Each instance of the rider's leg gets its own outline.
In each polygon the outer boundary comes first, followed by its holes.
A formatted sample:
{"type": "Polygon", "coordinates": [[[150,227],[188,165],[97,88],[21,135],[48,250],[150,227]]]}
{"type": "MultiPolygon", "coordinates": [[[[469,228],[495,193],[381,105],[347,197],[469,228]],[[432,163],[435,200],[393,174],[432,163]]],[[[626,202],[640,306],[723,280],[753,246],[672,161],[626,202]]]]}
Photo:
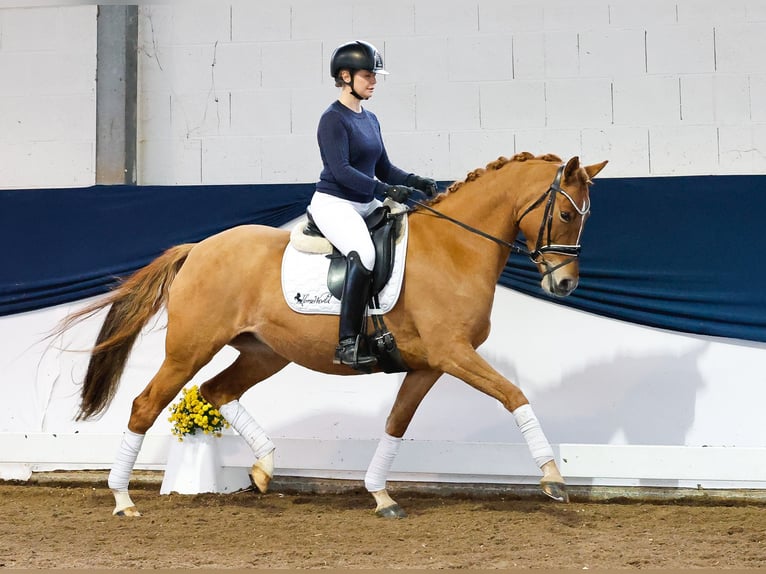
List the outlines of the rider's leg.
{"type": "Polygon", "coordinates": [[[373,270],[375,262],[375,250],[368,230],[363,218],[382,204],[376,199],[368,203],[361,203],[353,202],[323,193],[314,193],[310,207],[313,220],[323,234],[345,257],[352,251],[357,252],[363,266],[368,270],[373,270]]]}
{"type": "Polygon", "coordinates": [[[375,250],[363,217],[381,203],[377,200],[363,204],[352,202],[322,193],[315,193],[312,199],[311,208],[312,216],[316,224],[328,240],[342,253],[347,257],[347,267],[341,303],[341,310],[339,326],[339,342],[334,359],[335,364],[345,364],[355,368],[373,366],[377,361],[374,356],[359,352],[359,335],[363,330],[365,318],[364,314],[368,302],[372,270],[375,262],[375,250]]]}
{"type": "Polygon", "coordinates": [[[369,297],[372,273],[364,267],[356,251],[351,251],[347,257],[347,266],[341,302],[341,307],[339,325],[339,343],[335,351],[334,363],[348,365],[354,368],[363,367],[369,367],[377,363],[377,358],[367,353],[360,352],[359,344],[365,318],[365,311],[369,297]]]}

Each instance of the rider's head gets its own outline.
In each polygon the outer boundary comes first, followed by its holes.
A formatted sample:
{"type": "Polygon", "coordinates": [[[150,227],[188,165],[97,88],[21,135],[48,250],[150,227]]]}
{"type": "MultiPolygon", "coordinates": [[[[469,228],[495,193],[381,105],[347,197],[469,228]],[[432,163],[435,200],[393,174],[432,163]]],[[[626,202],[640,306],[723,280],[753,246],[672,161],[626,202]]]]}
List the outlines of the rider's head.
{"type": "Polygon", "coordinates": [[[374,46],[366,42],[356,41],[343,44],[337,47],[332,54],[330,62],[330,74],[335,80],[335,86],[340,87],[345,85],[349,86],[353,96],[360,100],[369,98],[360,96],[354,89],[354,76],[360,70],[366,70],[375,74],[389,74],[384,68],[382,56],[374,46]],[[349,72],[349,79],[345,80],[342,74],[343,69],[349,72]]]}

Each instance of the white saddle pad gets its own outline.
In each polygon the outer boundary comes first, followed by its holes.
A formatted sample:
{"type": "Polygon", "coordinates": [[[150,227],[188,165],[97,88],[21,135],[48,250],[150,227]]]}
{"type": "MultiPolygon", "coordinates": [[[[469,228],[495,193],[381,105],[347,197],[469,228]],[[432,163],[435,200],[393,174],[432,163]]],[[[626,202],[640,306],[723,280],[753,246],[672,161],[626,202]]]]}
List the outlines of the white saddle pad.
{"type": "MultiPolygon", "coordinates": [[[[340,301],[331,294],[327,286],[327,274],[330,262],[326,254],[308,253],[297,250],[291,242],[286,247],[282,262],[282,289],[287,304],[294,311],[305,314],[331,314],[338,315],[340,311],[340,301]]],[[[403,280],[408,236],[408,224],[406,216],[402,223],[402,231],[395,247],[395,260],[391,278],[379,294],[380,310],[371,310],[372,313],[383,314],[391,310],[398,300],[403,280]]]]}

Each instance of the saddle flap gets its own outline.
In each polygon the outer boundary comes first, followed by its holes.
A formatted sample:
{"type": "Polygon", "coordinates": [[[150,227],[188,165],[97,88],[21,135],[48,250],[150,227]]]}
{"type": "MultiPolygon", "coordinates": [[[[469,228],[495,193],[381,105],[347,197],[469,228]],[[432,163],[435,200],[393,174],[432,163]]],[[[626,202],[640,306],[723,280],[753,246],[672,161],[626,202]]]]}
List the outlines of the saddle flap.
{"type": "Polygon", "coordinates": [[[336,299],[341,300],[347,266],[346,259],[340,252],[333,248],[333,253],[327,256],[330,260],[327,275],[327,286],[329,291],[336,299]]]}
{"type": "MultiPolygon", "coordinates": [[[[371,296],[377,295],[385,286],[391,277],[395,263],[396,243],[401,231],[403,212],[392,216],[386,207],[385,209],[374,210],[373,214],[380,214],[375,221],[375,227],[371,229],[371,235],[375,249],[376,256],[375,265],[373,272],[371,296]]],[[[330,292],[337,300],[341,298],[346,271],[346,259],[337,249],[333,248],[333,254],[326,256],[331,259],[327,276],[327,285],[330,292]]]]}

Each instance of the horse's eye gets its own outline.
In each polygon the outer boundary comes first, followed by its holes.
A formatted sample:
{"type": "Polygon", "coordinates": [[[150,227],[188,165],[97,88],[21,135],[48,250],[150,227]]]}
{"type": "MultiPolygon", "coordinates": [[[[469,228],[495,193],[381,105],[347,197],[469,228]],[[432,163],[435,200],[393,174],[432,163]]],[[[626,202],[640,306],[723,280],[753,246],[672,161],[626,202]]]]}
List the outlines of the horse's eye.
{"type": "Polygon", "coordinates": [[[561,212],[560,210],[560,218],[563,222],[568,223],[572,221],[573,217],[571,212],[562,210],[561,212]]]}

